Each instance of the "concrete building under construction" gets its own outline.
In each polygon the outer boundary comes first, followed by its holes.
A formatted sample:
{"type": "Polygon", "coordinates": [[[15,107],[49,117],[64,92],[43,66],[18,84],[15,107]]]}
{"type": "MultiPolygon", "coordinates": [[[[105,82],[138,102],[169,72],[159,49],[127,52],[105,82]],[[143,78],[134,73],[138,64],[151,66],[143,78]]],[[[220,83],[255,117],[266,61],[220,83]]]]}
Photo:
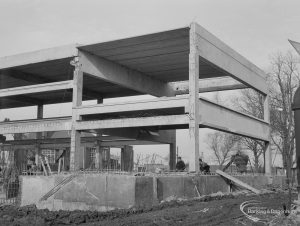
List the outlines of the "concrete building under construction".
{"type": "MultiPolygon", "coordinates": [[[[103,162],[109,160],[109,147],[122,147],[120,168],[124,171],[132,171],[133,151],[131,145],[148,144],[169,144],[169,168],[173,171],[176,161],[176,130],[189,129],[189,141],[191,145],[189,165],[189,172],[199,172],[199,128],[209,128],[260,140],[266,143],[265,173],[271,175],[271,163],[268,92],[265,73],[246,59],[199,25],[193,22],[189,27],[112,41],[87,45],[71,45],[0,58],[0,109],[15,108],[29,106],[37,106],[37,119],[30,120],[0,122],[0,135],[34,133],[33,138],[8,140],[1,145],[6,150],[27,148],[34,151],[37,163],[42,151],[50,147],[59,150],[67,150],[64,163],[73,172],[90,167],[85,156],[90,156],[93,148],[95,169],[104,169],[103,162]],[[231,109],[201,97],[199,93],[246,88],[253,88],[264,97],[264,118],[260,119],[231,109]],[[68,117],[52,118],[43,118],[43,105],[62,103],[72,101],[72,115],[68,117]],[[115,103],[106,103],[105,98],[133,97],[131,102],[122,101],[115,103]],[[136,101],[134,96],[145,94],[151,95],[156,98],[136,101]],[[84,100],[97,100],[97,104],[81,105],[84,100]],[[68,134],[61,137],[53,137],[58,133],[68,134]]],[[[135,185],[128,185],[127,191],[134,188],[133,201],[124,202],[120,207],[136,204],[139,183],[145,184],[146,178],[129,179],[124,174],[119,183],[134,181],[135,185]]],[[[52,188],[41,185],[43,178],[29,178],[23,177],[24,191],[39,183],[41,189],[37,188],[36,196],[52,188]]],[[[152,190],[156,182],[149,178],[150,188],[157,200],[157,191],[152,190]]],[[[58,183],[53,174],[47,183],[58,183]]],[[[64,208],[72,209],[70,205],[64,208]]],[[[118,190],[119,195],[124,193],[118,190]]]]}

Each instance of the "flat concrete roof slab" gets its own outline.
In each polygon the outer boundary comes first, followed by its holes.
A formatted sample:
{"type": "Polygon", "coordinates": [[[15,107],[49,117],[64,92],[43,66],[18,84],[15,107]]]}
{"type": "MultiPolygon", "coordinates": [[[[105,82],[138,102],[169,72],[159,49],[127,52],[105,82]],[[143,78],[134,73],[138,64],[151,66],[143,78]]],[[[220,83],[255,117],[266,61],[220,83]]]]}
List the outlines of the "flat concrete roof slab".
{"type": "MultiPolygon", "coordinates": [[[[80,51],[89,53],[140,72],[152,78],[166,82],[186,81],[189,77],[190,27],[186,27],[177,29],[150,34],[111,41],[86,45],[72,45],[59,47],[5,57],[0,57],[0,89],[44,83],[49,83],[67,80],[73,79],[73,66],[69,63],[74,57],[80,55],[80,51]]],[[[85,74],[83,83],[84,87],[83,100],[139,95],[144,94],[138,91],[105,81],[85,74]]],[[[67,91],[51,92],[42,95],[36,94],[0,98],[0,108],[9,108],[36,105],[40,103],[45,104],[67,102],[71,100],[72,94],[72,90],[67,91]]],[[[208,61],[200,57],[199,70],[199,75],[200,79],[221,77],[231,75],[208,61]]],[[[252,64],[247,61],[251,67],[252,64]]]]}

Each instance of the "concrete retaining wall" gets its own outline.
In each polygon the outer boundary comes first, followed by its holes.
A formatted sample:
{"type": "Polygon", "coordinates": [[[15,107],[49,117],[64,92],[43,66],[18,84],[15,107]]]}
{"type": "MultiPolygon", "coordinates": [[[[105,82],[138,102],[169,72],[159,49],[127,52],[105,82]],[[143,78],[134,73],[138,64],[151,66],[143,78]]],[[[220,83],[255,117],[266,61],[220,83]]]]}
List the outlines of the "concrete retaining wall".
{"type": "Polygon", "coordinates": [[[21,204],[22,206],[39,203],[38,202],[39,198],[41,197],[48,192],[50,188],[54,187],[55,181],[55,176],[43,177],[45,176],[37,176],[35,177],[23,177],[21,178],[22,182],[21,183],[21,204]]]}
{"type": "MultiPolygon", "coordinates": [[[[118,208],[145,207],[150,206],[168,198],[183,198],[187,199],[197,197],[199,192],[201,196],[219,192],[229,192],[229,186],[223,178],[219,176],[208,176],[204,175],[198,176],[192,176],[186,175],[178,176],[138,177],[126,175],[100,174],[83,174],[78,176],[45,201],[39,201],[39,199],[65,178],[69,175],[43,176],[22,176],[21,206],[25,205],[36,204],[38,208],[46,208],[50,210],[76,210],[74,209],[105,211],[118,208]]],[[[261,188],[270,182],[266,176],[252,176],[235,176],[239,179],[256,188],[261,188]]],[[[273,177],[273,184],[284,185],[284,177],[273,177]]]]}
{"type": "Polygon", "coordinates": [[[155,190],[154,178],[152,177],[136,177],[135,192],[135,206],[138,207],[148,207],[155,203],[156,202],[155,195],[156,192],[154,192],[155,190]]]}
{"type": "Polygon", "coordinates": [[[57,210],[61,209],[72,210],[78,209],[85,210],[93,210],[104,211],[119,208],[129,208],[135,205],[135,194],[136,178],[132,176],[120,175],[88,174],[84,175],[80,175],[64,186],[46,201],[39,201],[39,199],[67,176],[54,176],[46,177],[42,176],[30,177],[26,176],[22,178],[21,206],[32,204],[36,204],[40,208],[47,208],[50,210],[57,210]]]}
{"type": "Polygon", "coordinates": [[[206,195],[218,192],[219,191],[224,192],[228,192],[229,188],[226,182],[219,176],[208,176],[204,175],[202,176],[198,176],[194,177],[190,176],[166,176],[157,178],[157,195],[159,202],[170,197],[184,198],[188,199],[189,198],[193,198],[198,196],[198,194],[195,186],[197,186],[198,192],[202,195],[206,195]]]}

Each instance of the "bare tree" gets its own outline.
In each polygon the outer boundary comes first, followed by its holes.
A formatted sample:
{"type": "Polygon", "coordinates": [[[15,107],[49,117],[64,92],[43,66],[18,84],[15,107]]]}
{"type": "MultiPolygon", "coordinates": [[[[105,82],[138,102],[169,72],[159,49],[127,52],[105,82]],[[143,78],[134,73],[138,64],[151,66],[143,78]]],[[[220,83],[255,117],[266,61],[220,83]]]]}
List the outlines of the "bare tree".
{"type": "Polygon", "coordinates": [[[272,134],[272,140],[275,145],[282,155],[283,166],[286,170],[286,181],[289,191],[288,209],[290,209],[292,196],[291,191],[291,171],[295,146],[295,139],[294,120],[292,108],[293,97],[296,90],[299,85],[299,71],[298,66],[299,62],[295,56],[288,51],[286,54],[278,53],[272,57],[271,64],[271,70],[268,76],[270,84],[271,106],[271,110],[270,114],[272,134]]]}
{"type": "Polygon", "coordinates": [[[278,53],[272,57],[271,64],[271,70],[268,76],[270,84],[271,106],[270,119],[271,117],[272,140],[275,145],[282,154],[283,165],[287,172],[287,178],[291,179],[291,170],[295,145],[295,141],[294,120],[292,108],[291,108],[295,91],[299,84],[300,79],[298,66],[299,62],[295,56],[289,52],[285,53],[287,54],[278,53]]]}
{"type": "Polygon", "coordinates": [[[208,134],[207,137],[206,143],[207,143],[209,148],[213,151],[214,156],[220,167],[222,167],[226,161],[227,162],[230,158],[231,156],[231,152],[233,151],[235,145],[239,139],[239,137],[235,135],[219,132],[213,132],[215,133],[208,134]]]}

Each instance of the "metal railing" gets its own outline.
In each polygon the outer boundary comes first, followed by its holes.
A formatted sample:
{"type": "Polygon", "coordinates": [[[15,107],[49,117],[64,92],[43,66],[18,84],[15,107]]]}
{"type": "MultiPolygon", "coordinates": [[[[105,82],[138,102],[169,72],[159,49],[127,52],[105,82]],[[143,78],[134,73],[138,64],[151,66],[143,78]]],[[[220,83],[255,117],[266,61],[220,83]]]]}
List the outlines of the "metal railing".
{"type": "Polygon", "coordinates": [[[3,183],[3,181],[0,185],[0,205],[17,205],[20,203],[21,191],[21,184],[20,180],[18,180],[14,182],[9,182],[6,184],[3,183]]]}
{"type": "MultiPolygon", "coordinates": [[[[59,175],[80,174],[108,174],[129,175],[141,176],[162,175],[167,175],[174,176],[179,175],[177,176],[188,175],[212,176],[217,175],[215,172],[211,172],[207,173],[201,172],[196,173],[196,172],[181,171],[171,170],[163,170],[159,172],[145,171],[140,171],[134,170],[129,172],[127,171],[123,171],[119,169],[84,169],[86,170],[73,171],[75,172],[69,171],[62,171],[60,172],[56,171],[52,171],[51,175],[59,175]]],[[[228,174],[234,176],[255,176],[264,175],[263,173],[259,173],[247,172],[243,173],[235,172],[225,172],[228,174]]],[[[34,172],[23,171],[21,176],[45,176],[43,172],[42,171],[38,171],[34,172]]]]}

